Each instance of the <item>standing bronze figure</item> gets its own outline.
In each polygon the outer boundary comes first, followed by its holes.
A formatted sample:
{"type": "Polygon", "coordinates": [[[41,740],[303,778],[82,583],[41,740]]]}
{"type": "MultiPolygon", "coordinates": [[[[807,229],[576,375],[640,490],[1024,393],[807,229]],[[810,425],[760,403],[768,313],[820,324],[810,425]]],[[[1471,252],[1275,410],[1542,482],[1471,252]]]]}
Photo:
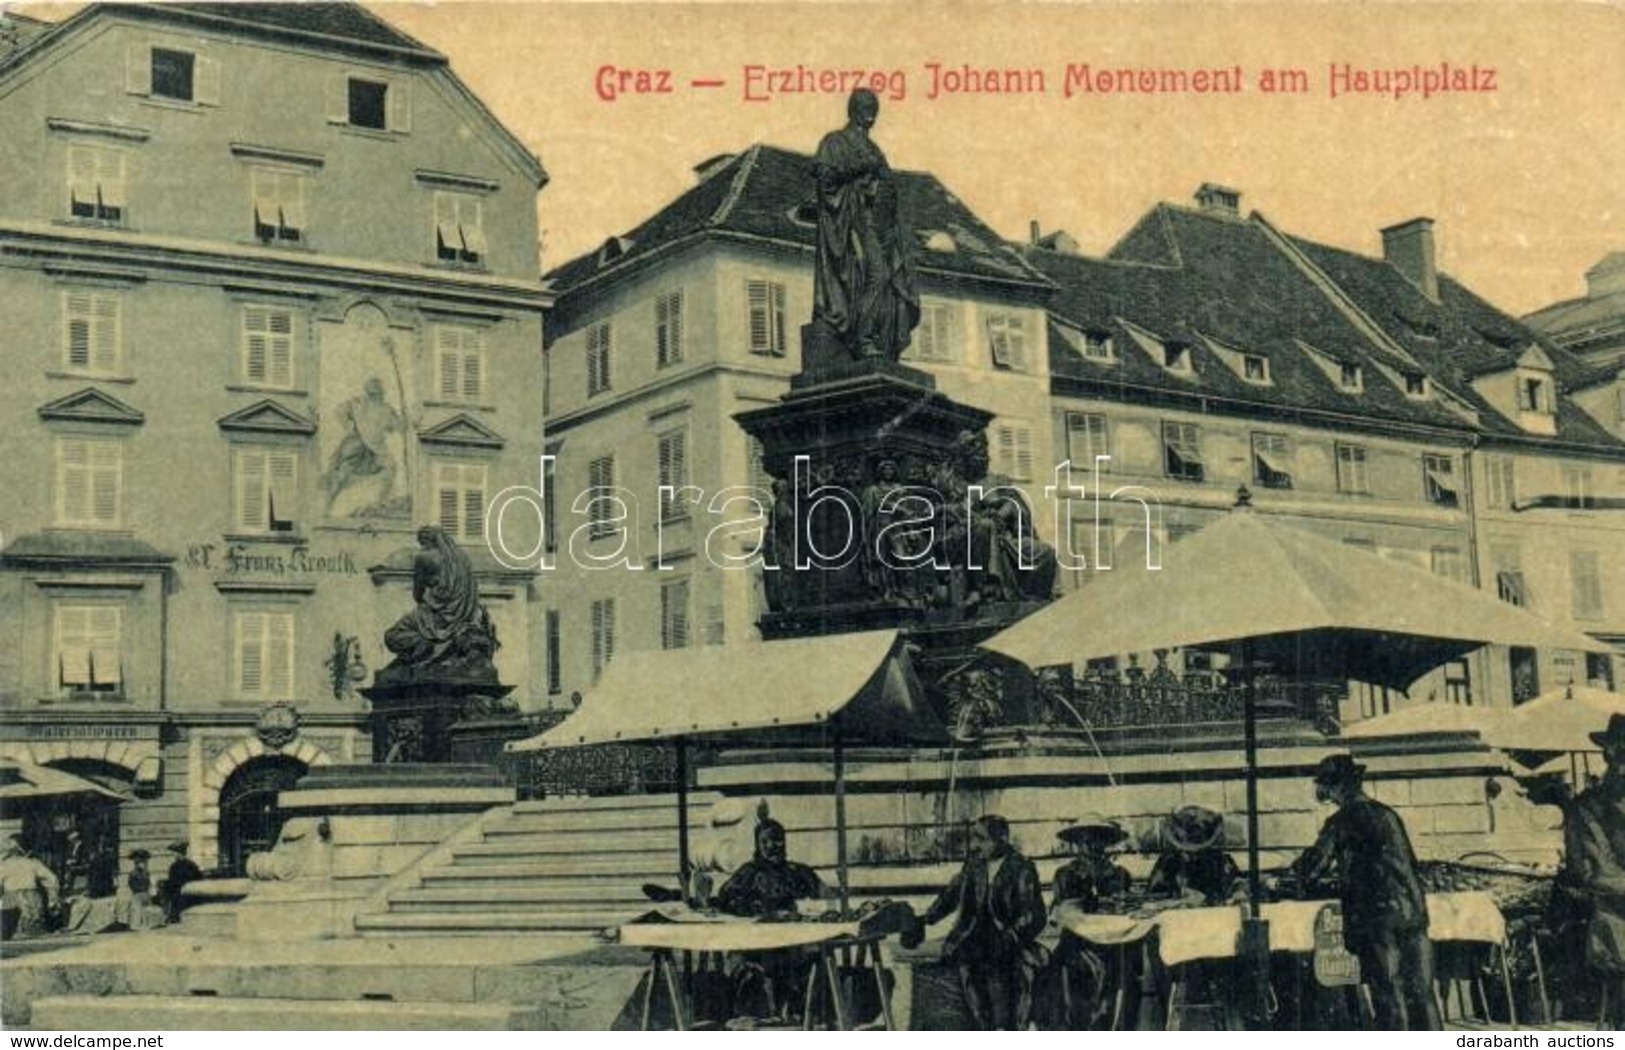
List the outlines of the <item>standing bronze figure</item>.
{"type": "Polygon", "coordinates": [[[856,358],[898,358],[907,347],[920,315],[912,261],[912,245],[900,213],[897,182],[880,147],[869,136],[879,114],[879,98],[870,90],[858,89],[848,99],[848,125],[823,137],[815,157],[818,209],[817,248],[815,264],[814,321],[827,326],[856,358]]]}

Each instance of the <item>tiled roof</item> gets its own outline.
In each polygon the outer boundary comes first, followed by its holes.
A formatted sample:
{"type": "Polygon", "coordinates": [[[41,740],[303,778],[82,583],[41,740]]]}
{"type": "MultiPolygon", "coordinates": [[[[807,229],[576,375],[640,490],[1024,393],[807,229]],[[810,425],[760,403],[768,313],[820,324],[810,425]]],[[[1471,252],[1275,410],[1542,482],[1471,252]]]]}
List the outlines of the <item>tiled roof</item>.
{"type": "Polygon", "coordinates": [[[52,29],[51,24],[11,11],[0,10],[0,63],[4,62],[10,55],[26,46],[39,36],[52,29]]]}
{"type": "MultiPolygon", "coordinates": [[[[562,297],[606,274],[624,272],[680,242],[702,235],[761,240],[812,249],[816,238],[813,164],[811,156],[759,143],[723,163],[708,167],[710,174],[637,227],[610,239],[612,250],[596,249],[556,268],[547,274],[562,297]]],[[[900,209],[919,235],[915,263],[921,273],[1007,282],[1042,290],[1049,283],[935,177],[927,173],[898,171],[900,209]],[[952,251],[936,251],[927,246],[928,237],[936,244],[952,243],[952,251]]]]}
{"type": "MultiPolygon", "coordinates": [[[[226,3],[179,3],[162,5],[161,10],[214,19],[227,19],[277,31],[318,35],[352,42],[417,52],[426,56],[439,57],[438,53],[354,3],[282,3],[230,2],[226,3]]],[[[152,5],[109,4],[108,9],[128,11],[133,8],[152,10],[152,5]]]]}
{"type": "MultiPolygon", "coordinates": [[[[1521,322],[1492,306],[1447,275],[1438,275],[1439,301],[1430,300],[1400,272],[1385,261],[1293,237],[1293,243],[1375,323],[1423,365],[1426,372],[1479,410],[1482,429],[1490,433],[1521,436],[1523,429],[1475,393],[1469,384],[1472,379],[1512,368],[1531,344],[1538,344],[1552,361],[1554,377],[1561,392],[1588,381],[1593,371],[1568,352],[1556,347],[1521,322]]],[[[1617,448],[1623,443],[1565,397],[1558,396],[1556,440],[1617,448]]]]}
{"type": "Polygon", "coordinates": [[[1061,288],[1051,304],[1052,313],[1066,325],[1112,333],[1117,361],[1103,362],[1084,357],[1062,331],[1051,340],[1052,368],[1062,389],[1082,383],[1097,389],[1121,385],[1249,403],[1277,413],[1311,411],[1454,429],[1466,427],[1464,418],[1436,401],[1411,400],[1373,365],[1378,361],[1393,368],[1399,363],[1352,323],[1274,241],[1261,222],[1164,205],[1153,210],[1102,260],[1026,248],[1023,256],[1046,272],[1061,288]],[[1171,373],[1135,335],[1135,327],[1159,339],[1189,342],[1194,368],[1192,377],[1171,373]],[[1243,354],[1267,358],[1270,384],[1247,382],[1236,367],[1243,354]],[[1341,362],[1360,366],[1364,380],[1361,393],[1342,390],[1334,375],[1341,362]]]}
{"type": "Polygon", "coordinates": [[[1528,326],[1546,334],[1558,342],[1566,344],[1593,331],[1597,333],[1625,330],[1625,292],[1610,295],[1591,297],[1581,297],[1552,304],[1526,316],[1522,321],[1528,326]]]}

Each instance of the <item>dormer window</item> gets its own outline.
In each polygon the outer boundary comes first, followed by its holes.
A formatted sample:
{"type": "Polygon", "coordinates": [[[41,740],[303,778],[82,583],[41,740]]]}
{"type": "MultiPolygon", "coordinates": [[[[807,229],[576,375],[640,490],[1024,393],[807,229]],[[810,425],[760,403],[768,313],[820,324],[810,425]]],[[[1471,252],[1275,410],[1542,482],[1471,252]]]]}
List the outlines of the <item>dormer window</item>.
{"type": "Polygon", "coordinates": [[[1419,372],[1406,372],[1403,377],[1406,396],[1415,399],[1427,399],[1430,395],[1430,385],[1428,377],[1424,374],[1419,372]]]}
{"type": "Polygon", "coordinates": [[[1260,355],[1243,355],[1243,378],[1248,382],[1261,385],[1267,385],[1271,383],[1268,359],[1260,355]]]}
{"type": "Polygon", "coordinates": [[[1518,407],[1520,411],[1544,414],[1552,414],[1553,410],[1550,379],[1522,372],[1518,381],[1518,407]]]}
{"type": "Polygon", "coordinates": [[[1109,361],[1116,359],[1112,338],[1108,332],[1096,330],[1083,332],[1082,345],[1083,355],[1090,360],[1109,361]]]}
{"type": "Polygon", "coordinates": [[[1341,363],[1339,367],[1339,388],[1346,392],[1357,393],[1363,391],[1363,372],[1359,364],[1349,363],[1341,363]]]}
{"type": "Polygon", "coordinates": [[[1181,374],[1191,374],[1193,370],[1190,345],[1182,342],[1171,341],[1163,344],[1163,366],[1170,371],[1181,374]]]}

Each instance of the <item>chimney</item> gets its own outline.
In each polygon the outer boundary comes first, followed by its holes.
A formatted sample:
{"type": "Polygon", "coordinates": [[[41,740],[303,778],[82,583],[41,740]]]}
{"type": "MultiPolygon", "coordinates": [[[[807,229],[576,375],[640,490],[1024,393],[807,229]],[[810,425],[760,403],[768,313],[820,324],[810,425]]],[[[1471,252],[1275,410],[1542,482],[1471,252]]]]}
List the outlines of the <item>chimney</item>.
{"type": "Polygon", "coordinates": [[[1433,231],[1433,218],[1419,217],[1381,230],[1384,259],[1397,269],[1431,300],[1437,302],[1439,298],[1433,231]]]}
{"type": "Polygon", "coordinates": [[[1029,244],[1035,246],[1040,245],[1042,237],[1042,228],[1040,222],[1036,219],[1031,219],[1029,226],[1029,244]]]}
{"type": "Polygon", "coordinates": [[[1201,210],[1206,212],[1233,215],[1239,215],[1240,191],[1214,183],[1203,183],[1195,193],[1195,199],[1201,210]]]}

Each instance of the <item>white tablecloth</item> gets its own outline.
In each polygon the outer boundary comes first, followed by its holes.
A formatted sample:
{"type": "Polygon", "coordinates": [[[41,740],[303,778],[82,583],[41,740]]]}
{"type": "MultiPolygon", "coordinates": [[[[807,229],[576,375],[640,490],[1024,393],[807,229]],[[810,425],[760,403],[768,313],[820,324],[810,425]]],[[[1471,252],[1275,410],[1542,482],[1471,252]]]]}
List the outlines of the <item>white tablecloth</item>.
{"type": "Polygon", "coordinates": [[[661,918],[631,923],[618,928],[621,944],[642,948],[713,952],[739,952],[766,951],[808,946],[860,935],[859,922],[763,922],[724,916],[712,916],[674,909],[659,913],[661,918]]]}

